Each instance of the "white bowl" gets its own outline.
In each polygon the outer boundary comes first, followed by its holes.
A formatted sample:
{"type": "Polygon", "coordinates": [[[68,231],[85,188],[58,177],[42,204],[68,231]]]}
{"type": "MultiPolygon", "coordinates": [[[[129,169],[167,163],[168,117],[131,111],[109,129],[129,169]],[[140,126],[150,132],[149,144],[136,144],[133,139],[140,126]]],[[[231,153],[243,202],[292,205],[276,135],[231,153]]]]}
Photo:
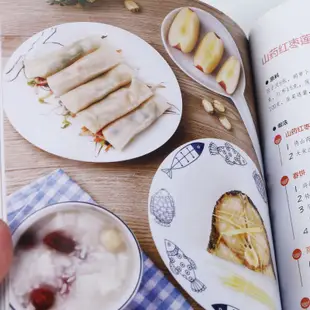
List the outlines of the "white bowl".
{"type": "MultiPolygon", "coordinates": [[[[131,278],[128,282],[128,288],[119,292],[119,300],[125,300],[118,308],[112,310],[122,310],[132,301],[140,286],[143,273],[143,261],[142,252],[138,242],[135,236],[128,226],[116,215],[108,210],[100,206],[94,204],[82,202],[63,202],[50,205],[42,209],[35,212],[26,218],[15,230],[12,237],[14,246],[15,248],[21,236],[31,227],[43,219],[56,213],[67,211],[88,211],[99,212],[108,218],[123,235],[126,240],[132,256],[133,267],[131,270],[131,278]]],[[[16,310],[25,310],[22,306],[18,304],[17,300],[11,288],[10,291],[10,295],[11,309],[16,310]]]]}

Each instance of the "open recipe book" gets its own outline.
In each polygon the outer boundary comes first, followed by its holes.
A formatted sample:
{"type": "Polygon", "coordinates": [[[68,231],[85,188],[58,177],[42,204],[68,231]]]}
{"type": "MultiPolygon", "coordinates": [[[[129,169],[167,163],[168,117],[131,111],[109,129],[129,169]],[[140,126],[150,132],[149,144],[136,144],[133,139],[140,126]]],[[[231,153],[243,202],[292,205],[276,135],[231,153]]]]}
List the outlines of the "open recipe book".
{"type": "MultiPolygon", "coordinates": [[[[230,98],[236,107],[247,130],[256,153],[258,166],[263,167],[262,177],[255,170],[252,176],[261,195],[261,201],[251,200],[252,192],[227,191],[218,199],[212,211],[212,222],[207,251],[215,257],[241,266],[248,271],[241,276],[237,272],[223,279],[223,288],[218,288],[221,292],[222,304],[210,304],[215,309],[236,309],[240,310],[257,309],[278,309],[293,310],[310,308],[310,223],[310,168],[309,164],[310,144],[309,102],[310,98],[310,24],[308,16],[310,5],[307,1],[292,1],[283,4],[267,13],[256,22],[248,38],[248,49],[242,48],[239,42],[241,35],[234,24],[225,23],[230,34],[224,31],[218,22],[219,16],[222,20],[226,18],[216,12],[210,7],[202,11],[196,8],[189,8],[170,13],[166,19],[169,31],[163,39],[169,55],[184,72],[199,83],[215,93],[230,98]],[[247,94],[251,83],[249,65],[245,61],[247,52],[251,61],[254,84],[260,135],[256,134],[253,118],[248,110],[253,104],[251,94],[247,94]],[[225,293],[228,286],[237,293],[234,297],[225,293]],[[200,27],[200,36],[197,44],[195,38],[200,27]],[[268,201],[265,192],[265,178],[268,201]],[[263,156],[263,165],[259,154],[263,156]],[[254,273],[262,275],[257,278],[254,273]],[[235,35],[233,41],[231,35],[235,35]]],[[[246,159],[229,144],[216,142],[208,144],[208,154],[221,156],[228,166],[239,166],[240,175],[246,166],[246,159]]],[[[224,127],[239,136],[219,103],[224,98],[216,96],[203,101],[204,108],[211,115],[217,117],[224,127]]],[[[225,178],[238,179],[238,171],[233,175],[226,174],[225,178]]]]}
{"type": "MultiPolygon", "coordinates": [[[[239,283],[239,276],[233,276],[225,283],[262,302],[260,304],[239,302],[237,297],[229,303],[230,307],[217,309],[278,309],[293,310],[310,308],[310,227],[309,223],[310,215],[310,168],[309,164],[310,144],[309,102],[310,98],[310,24],[308,16],[310,5],[307,1],[289,1],[270,11],[257,21],[249,35],[249,56],[251,60],[256,92],[257,117],[259,121],[260,135],[260,145],[263,157],[263,166],[269,205],[261,203],[255,206],[248,196],[240,197],[238,193],[223,196],[218,200],[214,211],[208,252],[223,259],[242,265],[253,272],[260,273],[266,277],[266,282],[260,283],[260,287],[255,287],[258,282],[239,283]],[[227,203],[230,199],[243,199],[243,216],[234,217],[234,202],[227,203]],[[265,213],[269,206],[269,219],[263,219],[261,215],[265,213]],[[275,291],[269,289],[270,279],[274,281],[275,291]],[[279,287],[279,296],[276,288],[279,287]]],[[[229,93],[229,88],[235,85],[234,78],[238,76],[239,69],[232,61],[224,74],[217,73],[217,79],[221,86],[229,93]]],[[[209,46],[212,57],[200,66],[206,70],[212,70],[221,52],[221,39],[210,35],[209,46]]],[[[239,108],[244,102],[236,102],[233,97],[240,95],[235,93],[231,96],[248,130],[251,139],[259,157],[255,133],[251,132],[250,115],[246,116],[243,107],[239,108]]],[[[241,161],[232,162],[230,157],[234,155],[228,145],[210,151],[221,155],[229,165],[242,165],[241,161]]],[[[263,187],[259,176],[253,174],[262,197],[265,200],[263,187]]],[[[234,92],[238,92],[240,82],[234,92]]]]}
{"type": "MultiPolygon", "coordinates": [[[[241,29],[229,17],[210,6],[192,1],[187,8],[176,8],[165,17],[161,26],[161,34],[164,48],[172,60],[184,73],[182,77],[194,83],[191,88],[196,90],[200,121],[208,123],[210,130],[202,133],[207,139],[189,143],[167,158],[154,179],[149,198],[151,230],[158,249],[170,271],[193,298],[207,310],[294,310],[310,308],[310,133],[310,21],[309,17],[310,5],[307,1],[296,0],[285,3],[270,11],[256,22],[248,38],[241,29]],[[203,253],[188,250],[187,245],[180,240],[168,238],[168,228],[173,231],[182,217],[182,202],[186,206],[190,191],[186,192],[188,185],[197,190],[207,183],[209,203],[202,206],[208,217],[199,217],[207,231],[194,237],[202,242],[203,253]],[[210,175],[199,176],[204,182],[194,182],[203,159],[216,176],[210,185],[210,175]],[[169,192],[163,182],[168,182],[172,189],[177,187],[183,172],[182,183],[187,185],[184,191],[169,192]],[[161,246],[156,243],[156,234],[166,241],[161,246]],[[211,273],[215,270],[224,274],[213,279],[211,273]],[[184,195],[184,199],[176,198],[177,192],[184,195]]],[[[182,115],[182,101],[180,89],[171,69],[156,51],[139,38],[118,28],[105,25],[104,30],[110,35],[104,35],[100,23],[87,27],[90,36],[67,42],[74,35],[84,33],[85,23],[59,25],[43,31],[23,44],[13,55],[4,69],[4,106],[7,116],[18,132],[35,145],[51,153],[72,159],[97,162],[110,162],[126,160],[145,155],[163,145],[172,135],[178,126],[182,115]],[[33,99],[35,91],[41,103],[58,104],[64,109],[62,122],[44,105],[33,99]],[[28,57],[36,48],[36,44],[54,52],[53,57],[28,57]],[[116,50],[110,41],[132,42],[116,50]],[[88,138],[105,150],[95,154],[88,138]],[[26,113],[31,116],[40,132],[29,125],[26,113]],[[139,68],[139,78],[134,77],[135,66],[139,68]],[[148,83],[154,76],[158,77],[157,83],[148,83]],[[123,63],[123,55],[133,62],[123,63]],[[160,85],[162,77],[166,79],[166,85],[160,85]],[[22,94],[25,104],[20,105],[22,94]],[[136,49],[141,53],[137,58],[136,49]],[[59,143],[60,134],[63,140],[59,143]]],[[[183,99],[185,108],[188,86],[183,99]]]]}

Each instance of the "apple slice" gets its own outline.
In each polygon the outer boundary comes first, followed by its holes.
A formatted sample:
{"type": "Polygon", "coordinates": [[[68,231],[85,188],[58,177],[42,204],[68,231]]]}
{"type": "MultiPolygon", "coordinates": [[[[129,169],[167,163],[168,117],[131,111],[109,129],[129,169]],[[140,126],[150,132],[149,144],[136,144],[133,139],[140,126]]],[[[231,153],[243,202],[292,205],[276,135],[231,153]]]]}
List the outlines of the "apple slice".
{"type": "Polygon", "coordinates": [[[237,87],[239,81],[241,69],[241,65],[239,60],[234,56],[230,56],[225,62],[222,66],[217,75],[216,78],[217,83],[225,90],[227,94],[232,95],[235,91],[237,87]]]}
{"type": "Polygon", "coordinates": [[[194,48],[197,42],[199,36],[200,22],[199,18],[195,12],[188,8],[182,8],[176,16],[170,28],[168,36],[168,41],[171,46],[180,50],[184,53],[190,53],[194,48]]]}
{"type": "Polygon", "coordinates": [[[213,32],[208,32],[205,36],[200,43],[194,57],[194,65],[200,70],[207,74],[211,74],[220,62],[222,58],[224,51],[224,45],[221,39],[213,32]]]}

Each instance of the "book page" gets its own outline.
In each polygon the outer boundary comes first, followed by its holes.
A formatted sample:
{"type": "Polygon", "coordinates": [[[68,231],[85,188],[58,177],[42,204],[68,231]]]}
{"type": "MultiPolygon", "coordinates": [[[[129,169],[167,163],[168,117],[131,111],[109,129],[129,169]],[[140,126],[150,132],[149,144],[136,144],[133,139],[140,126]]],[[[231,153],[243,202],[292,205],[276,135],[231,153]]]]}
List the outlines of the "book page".
{"type": "MultiPolygon", "coordinates": [[[[6,203],[5,184],[5,180],[4,176],[5,172],[4,157],[4,150],[3,127],[3,96],[2,98],[3,92],[2,75],[0,75],[0,220],[6,221],[7,217],[6,203]]],[[[9,310],[8,295],[8,281],[6,280],[0,283],[0,310],[9,310]]],[[[0,56],[1,56],[2,52],[2,42],[0,39],[0,56]]],[[[0,72],[2,72],[2,56],[0,59],[0,72]]],[[[1,34],[1,28],[0,31],[1,34]]]]}
{"type": "Polygon", "coordinates": [[[240,26],[247,36],[248,36],[253,26],[255,20],[261,17],[265,13],[269,10],[284,2],[286,0],[270,0],[266,1],[258,0],[233,0],[235,1],[227,0],[199,0],[202,2],[211,5],[221,11],[227,15],[232,19],[240,26]]]}
{"type": "Polygon", "coordinates": [[[310,96],[310,21],[309,17],[310,3],[303,1],[293,1],[285,4],[273,10],[261,19],[251,33],[250,40],[257,92],[262,136],[262,143],[273,230],[283,309],[287,310],[296,309],[308,309],[310,305],[310,189],[310,96]]]}

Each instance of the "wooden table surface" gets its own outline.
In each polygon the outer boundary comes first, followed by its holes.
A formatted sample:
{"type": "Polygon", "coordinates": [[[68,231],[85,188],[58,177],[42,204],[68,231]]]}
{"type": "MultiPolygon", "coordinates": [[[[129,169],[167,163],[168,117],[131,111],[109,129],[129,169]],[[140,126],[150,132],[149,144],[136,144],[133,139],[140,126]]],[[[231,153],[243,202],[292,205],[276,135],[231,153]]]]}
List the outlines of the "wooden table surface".
{"type": "MultiPolygon", "coordinates": [[[[182,0],[167,0],[163,1],[145,0],[140,0],[142,11],[135,15],[124,8],[122,0],[100,0],[91,7],[85,8],[50,6],[43,0],[0,0],[0,16],[2,24],[3,57],[9,57],[14,50],[26,39],[45,28],[61,23],[82,21],[107,23],[124,28],[138,35],[159,51],[172,67],[178,79],[182,90],[184,111],[181,123],[175,135],[162,147],[153,153],[142,158],[122,163],[106,164],[80,163],[51,155],[33,146],[21,137],[13,128],[6,118],[5,123],[5,148],[7,193],[9,194],[39,177],[47,174],[60,167],[71,177],[100,204],[105,206],[117,214],[128,223],[136,235],[143,249],[151,258],[168,276],[171,281],[177,285],[160,258],[154,244],[150,233],[147,216],[147,202],[149,189],[153,176],[159,165],[168,154],[178,146],[190,140],[205,137],[221,138],[230,141],[246,151],[251,158],[257,163],[249,137],[236,109],[230,100],[222,99],[227,109],[227,114],[234,128],[231,132],[225,130],[216,118],[209,115],[202,108],[201,99],[205,97],[210,99],[219,97],[199,85],[190,79],[175,66],[163,48],[160,36],[160,26],[163,19],[168,12],[177,7],[195,5],[209,10],[225,24],[232,34],[241,52],[248,79],[246,98],[252,102],[251,74],[248,69],[247,45],[242,32],[234,23],[222,14],[215,10],[192,1],[182,0]]],[[[182,291],[196,310],[201,308],[182,290],[182,291]]]]}

